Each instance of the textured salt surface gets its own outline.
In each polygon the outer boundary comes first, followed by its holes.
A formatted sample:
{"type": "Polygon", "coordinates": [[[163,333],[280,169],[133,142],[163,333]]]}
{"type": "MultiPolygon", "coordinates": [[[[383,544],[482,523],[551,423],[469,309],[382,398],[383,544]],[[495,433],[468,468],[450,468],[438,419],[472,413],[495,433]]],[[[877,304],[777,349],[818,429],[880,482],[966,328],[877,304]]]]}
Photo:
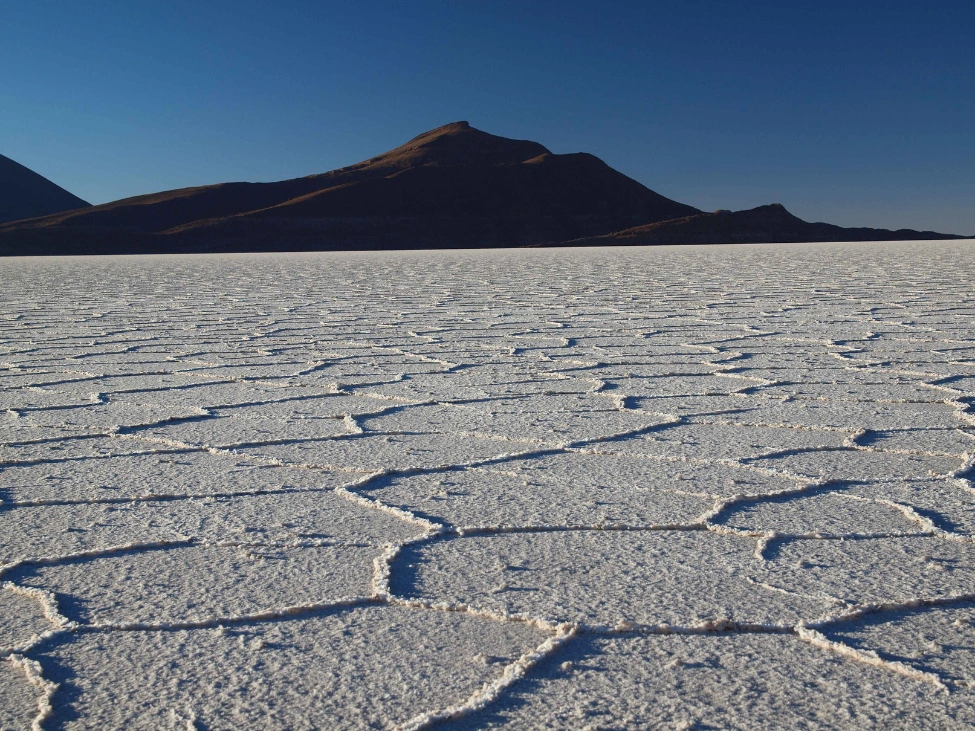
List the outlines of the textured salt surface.
{"type": "Polygon", "coordinates": [[[975,262],[971,242],[949,243],[359,254],[3,260],[0,299],[0,729],[609,728],[970,728],[975,722],[975,262]]]}

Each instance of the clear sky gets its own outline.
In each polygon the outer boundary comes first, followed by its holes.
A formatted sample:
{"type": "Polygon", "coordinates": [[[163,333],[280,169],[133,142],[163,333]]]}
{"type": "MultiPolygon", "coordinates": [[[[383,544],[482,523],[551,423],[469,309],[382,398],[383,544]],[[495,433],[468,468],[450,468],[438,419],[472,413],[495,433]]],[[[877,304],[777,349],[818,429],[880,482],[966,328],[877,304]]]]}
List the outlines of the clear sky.
{"type": "Polygon", "coordinates": [[[93,203],[167,189],[234,180],[268,181],[322,172],[381,153],[430,128],[462,119],[493,134],[537,140],[556,153],[588,151],[664,195],[709,210],[781,202],[800,217],[848,225],[924,228],[975,235],[975,0],[756,2],[677,0],[666,2],[539,2],[313,1],[71,2],[0,0],[0,151],[93,203]]]}

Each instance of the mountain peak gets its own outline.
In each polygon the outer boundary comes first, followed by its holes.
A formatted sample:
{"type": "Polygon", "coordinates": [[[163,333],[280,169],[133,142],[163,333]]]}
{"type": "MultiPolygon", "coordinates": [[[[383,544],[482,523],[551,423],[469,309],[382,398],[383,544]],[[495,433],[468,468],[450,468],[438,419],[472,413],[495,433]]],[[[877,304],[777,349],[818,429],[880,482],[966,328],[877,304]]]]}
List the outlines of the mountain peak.
{"type": "Polygon", "coordinates": [[[747,211],[741,211],[740,214],[746,214],[771,217],[783,221],[799,221],[799,219],[786,209],[784,205],[780,203],[771,203],[754,208],[747,211]]]}
{"type": "Polygon", "coordinates": [[[415,137],[399,147],[369,161],[370,165],[400,168],[422,166],[490,165],[522,162],[550,152],[542,145],[533,141],[511,139],[486,133],[473,127],[466,121],[458,121],[434,128],[415,137]]]}
{"type": "Polygon", "coordinates": [[[410,142],[424,138],[449,134],[454,134],[473,129],[468,121],[457,121],[440,126],[427,131],[411,139],[410,142]]]}

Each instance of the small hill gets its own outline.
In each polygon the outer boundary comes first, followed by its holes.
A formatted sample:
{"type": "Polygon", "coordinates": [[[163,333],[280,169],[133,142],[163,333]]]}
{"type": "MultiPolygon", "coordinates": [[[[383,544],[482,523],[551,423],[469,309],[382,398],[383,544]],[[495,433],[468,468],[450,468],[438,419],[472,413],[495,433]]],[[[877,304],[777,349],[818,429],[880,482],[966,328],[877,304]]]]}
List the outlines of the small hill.
{"type": "Polygon", "coordinates": [[[7,157],[0,155],[0,223],[38,217],[69,210],[90,207],[90,204],[58,186],[49,180],[7,157]]]}
{"type": "Polygon", "coordinates": [[[318,175],[272,183],[227,183],[146,195],[12,225],[0,226],[0,253],[141,253],[171,251],[245,251],[548,245],[575,238],[600,235],[636,225],[700,213],[698,209],[663,197],[586,153],[555,155],[539,143],[495,136],[471,127],[467,122],[457,122],[431,130],[386,153],[354,165],[318,175]]]}
{"type": "Polygon", "coordinates": [[[848,228],[825,223],[809,223],[793,215],[780,204],[772,204],[746,210],[706,213],[638,226],[601,236],[566,242],[566,245],[634,245],[768,243],[833,242],[960,239],[966,237],[927,231],[905,229],[895,230],[868,228],[848,228]]]}

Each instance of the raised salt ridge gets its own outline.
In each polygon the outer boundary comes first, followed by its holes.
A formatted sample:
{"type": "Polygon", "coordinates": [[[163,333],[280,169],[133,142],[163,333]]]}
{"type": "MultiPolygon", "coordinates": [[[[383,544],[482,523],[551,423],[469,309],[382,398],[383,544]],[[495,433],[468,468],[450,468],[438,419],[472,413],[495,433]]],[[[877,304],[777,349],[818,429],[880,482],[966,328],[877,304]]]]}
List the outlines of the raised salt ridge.
{"type": "Polygon", "coordinates": [[[790,728],[971,727],[975,724],[975,257],[971,242],[930,243],[0,260],[0,729],[790,728]]]}

